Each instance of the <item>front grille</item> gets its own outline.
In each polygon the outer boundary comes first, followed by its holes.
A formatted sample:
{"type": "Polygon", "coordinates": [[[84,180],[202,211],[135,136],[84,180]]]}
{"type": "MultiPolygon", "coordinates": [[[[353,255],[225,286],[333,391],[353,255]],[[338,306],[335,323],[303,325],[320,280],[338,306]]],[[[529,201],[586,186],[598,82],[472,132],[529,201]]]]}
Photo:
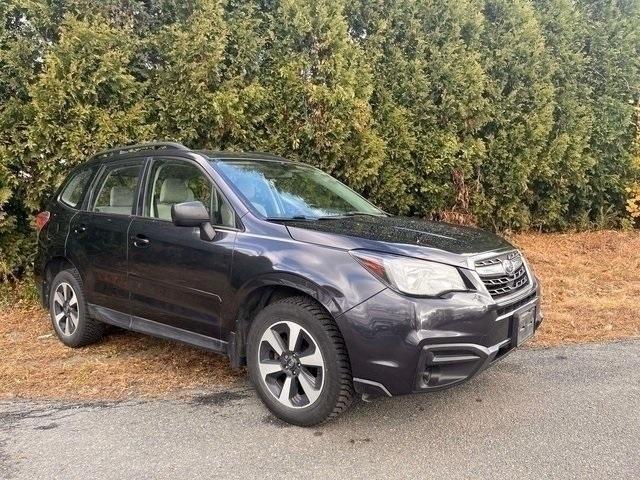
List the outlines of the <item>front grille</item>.
{"type": "Polygon", "coordinates": [[[486,259],[479,260],[475,262],[476,270],[491,296],[496,299],[502,298],[514,294],[528,286],[530,282],[528,276],[527,271],[520,253],[516,252],[510,252],[486,259]]]}
{"type": "Polygon", "coordinates": [[[501,262],[500,258],[499,257],[489,258],[491,259],[480,260],[475,262],[476,267],[488,266],[491,265],[500,264],[501,262]]]}
{"type": "Polygon", "coordinates": [[[492,297],[499,297],[514,293],[528,284],[528,278],[524,266],[522,266],[511,275],[507,275],[495,278],[482,278],[483,282],[487,288],[492,297]]]}

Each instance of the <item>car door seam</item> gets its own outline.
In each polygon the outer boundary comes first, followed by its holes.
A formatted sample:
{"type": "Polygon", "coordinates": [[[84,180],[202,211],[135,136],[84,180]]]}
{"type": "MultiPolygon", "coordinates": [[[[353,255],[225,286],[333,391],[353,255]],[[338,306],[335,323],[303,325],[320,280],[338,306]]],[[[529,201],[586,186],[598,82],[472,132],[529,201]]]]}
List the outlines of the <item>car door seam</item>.
{"type": "Polygon", "coordinates": [[[67,246],[69,238],[71,231],[71,227],[76,216],[80,213],[82,213],[80,211],[76,211],[71,218],[67,224],[68,226],[64,244],[64,257],[67,258],[67,246]]]}

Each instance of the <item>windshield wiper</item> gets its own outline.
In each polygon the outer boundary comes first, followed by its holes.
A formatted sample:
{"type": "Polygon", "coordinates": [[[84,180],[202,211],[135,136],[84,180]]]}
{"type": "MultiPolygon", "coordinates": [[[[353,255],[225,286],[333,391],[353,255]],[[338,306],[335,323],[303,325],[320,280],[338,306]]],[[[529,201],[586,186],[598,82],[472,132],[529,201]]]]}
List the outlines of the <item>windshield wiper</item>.
{"type": "Polygon", "coordinates": [[[356,211],[350,211],[343,214],[346,216],[360,216],[358,215],[366,216],[370,216],[377,217],[386,216],[388,215],[382,212],[378,214],[376,213],[372,213],[356,211]]]}
{"type": "Polygon", "coordinates": [[[316,217],[309,217],[302,215],[295,215],[297,216],[285,217],[266,217],[267,222],[268,221],[315,221],[319,219],[316,217]]]}
{"type": "Polygon", "coordinates": [[[347,217],[360,216],[366,216],[377,217],[388,216],[385,214],[377,214],[365,212],[355,211],[351,211],[343,213],[336,215],[334,215],[319,217],[318,220],[326,220],[343,218],[347,217]]]}
{"type": "Polygon", "coordinates": [[[385,214],[376,214],[364,212],[356,211],[349,211],[341,214],[324,216],[317,217],[313,217],[302,215],[296,215],[289,217],[267,217],[266,220],[271,221],[309,221],[326,220],[337,219],[356,216],[370,216],[375,217],[388,216],[385,214]]]}

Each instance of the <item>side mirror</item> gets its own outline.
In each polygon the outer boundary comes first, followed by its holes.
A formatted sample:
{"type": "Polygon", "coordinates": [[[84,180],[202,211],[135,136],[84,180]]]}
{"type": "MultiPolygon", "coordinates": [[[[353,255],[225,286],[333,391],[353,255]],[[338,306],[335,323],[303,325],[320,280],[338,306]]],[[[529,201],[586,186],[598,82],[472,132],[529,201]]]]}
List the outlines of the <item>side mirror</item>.
{"type": "Polygon", "coordinates": [[[209,241],[213,240],[215,236],[215,231],[212,226],[209,213],[201,201],[191,201],[172,205],[171,210],[171,215],[172,221],[176,226],[189,227],[200,227],[200,234],[202,239],[209,241]]]}

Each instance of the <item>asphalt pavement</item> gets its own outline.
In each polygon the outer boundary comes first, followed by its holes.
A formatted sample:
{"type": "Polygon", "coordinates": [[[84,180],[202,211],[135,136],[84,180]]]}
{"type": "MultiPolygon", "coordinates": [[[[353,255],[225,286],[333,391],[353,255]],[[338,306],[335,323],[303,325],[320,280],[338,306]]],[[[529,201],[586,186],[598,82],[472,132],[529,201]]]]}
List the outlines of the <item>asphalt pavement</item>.
{"type": "Polygon", "coordinates": [[[269,414],[248,385],[226,391],[208,392],[162,400],[131,400],[120,402],[69,403],[14,400],[0,402],[0,479],[141,479],[258,478],[291,479],[331,478],[544,479],[640,479],[640,340],[548,349],[521,349],[465,385],[437,393],[383,399],[359,404],[335,421],[316,428],[306,429],[286,425],[269,414]]]}

